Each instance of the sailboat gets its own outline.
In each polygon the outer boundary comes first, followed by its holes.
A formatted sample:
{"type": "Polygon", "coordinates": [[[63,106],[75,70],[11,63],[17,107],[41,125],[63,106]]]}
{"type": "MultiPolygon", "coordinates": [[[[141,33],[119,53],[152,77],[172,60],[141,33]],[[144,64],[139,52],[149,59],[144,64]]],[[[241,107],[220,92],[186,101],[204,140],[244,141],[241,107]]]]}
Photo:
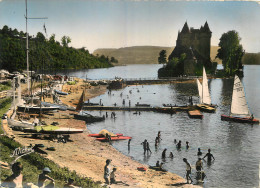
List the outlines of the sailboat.
{"type": "Polygon", "coordinates": [[[210,112],[215,112],[216,108],[211,103],[211,99],[208,86],[208,81],[205,69],[203,66],[203,79],[202,84],[200,83],[198,79],[197,78],[197,83],[199,94],[200,100],[200,104],[197,105],[198,108],[203,111],[210,112]]]}
{"type": "Polygon", "coordinates": [[[254,118],[249,109],[247,103],[246,99],[243,85],[241,81],[237,75],[235,75],[234,80],[233,90],[231,106],[230,114],[229,116],[225,115],[221,115],[221,120],[238,122],[241,123],[254,123],[258,124],[259,122],[259,120],[255,119],[254,118]]]}
{"type": "Polygon", "coordinates": [[[94,116],[90,114],[85,112],[86,111],[82,111],[83,105],[86,99],[85,98],[85,89],[84,89],[81,96],[78,104],[76,108],[76,110],[78,113],[79,114],[74,114],[74,118],[76,119],[85,121],[86,123],[90,123],[97,122],[105,120],[105,118],[104,117],[94,116]]]}

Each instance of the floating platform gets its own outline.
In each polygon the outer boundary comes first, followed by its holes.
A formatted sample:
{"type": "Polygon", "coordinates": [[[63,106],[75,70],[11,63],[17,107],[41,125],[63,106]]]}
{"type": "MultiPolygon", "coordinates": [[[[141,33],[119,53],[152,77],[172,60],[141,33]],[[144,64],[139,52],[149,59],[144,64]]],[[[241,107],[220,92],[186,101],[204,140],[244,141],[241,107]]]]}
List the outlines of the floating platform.
{"type": "Polygon", "coordinates": [[[204,119],[203,118],[203,116],[199,110],[192,110],[188,111],[188,114],[190,118],[204,119]]]}

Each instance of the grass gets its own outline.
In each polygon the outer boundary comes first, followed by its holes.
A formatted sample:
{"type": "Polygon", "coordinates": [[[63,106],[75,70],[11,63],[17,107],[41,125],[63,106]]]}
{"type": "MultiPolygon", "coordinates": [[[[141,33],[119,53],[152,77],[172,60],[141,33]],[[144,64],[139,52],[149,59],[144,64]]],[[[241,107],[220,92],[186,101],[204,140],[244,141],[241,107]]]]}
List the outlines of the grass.
{"type": "MultiPolygon", "coordinates": [[[[55,179],[55,187],[63,187],[63,186],[69,178],[74,179],[74,184],[81,187],[90,187],[97,188],[102,186],[97,182],[95,182],[88,178],[78,175],[75,171],[71,171],[67,168],[62,168],[52,161],[43,157],[37,153],[31,153],[31,154],[24,156],[18,160],[23,164],[23,172],[22,170],[23,178],[23,183],[27,183],[31,182],[37,185],[38,177],[44,167],[49,167],[51,170],[50,176],[55,179]]],[[[21,145],[10,138],[6,136],[0,135],[0,160],[9,164],[14,160],[10,156],[16,148],[23,146],[21,145]]],[[[11,99],[7,98],[0,101],[6,105],[1,105],[0,112],[0,117],[7,112],[11,105],[11,99]]],[[[5,180],[6,178],[12,174],[10,169],[1,169],[1,181],[5,180]]],[[[0,120],[0,133],[3,134],[2,126],[0,120]]]]}

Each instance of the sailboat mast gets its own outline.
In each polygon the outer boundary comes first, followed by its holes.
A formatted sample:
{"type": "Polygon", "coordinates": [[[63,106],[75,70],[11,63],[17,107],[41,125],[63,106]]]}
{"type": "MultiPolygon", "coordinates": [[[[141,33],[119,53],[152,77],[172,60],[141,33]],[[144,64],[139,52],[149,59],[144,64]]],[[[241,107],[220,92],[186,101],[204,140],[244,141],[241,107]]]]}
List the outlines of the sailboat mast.
{"type": "Polygon", "coordinates": [[[30,81],[29,66],[29,52],[28,37],[28,29],[27,24],[28,20],[28,16],[27,11],[28,13],[27,8],[27,0],[25,0],[26,4],[26,17],[25,15],[26,21],[26,54],[27,70],[27,75],[28,73],[27,77],[27,81],[28,95],[30,91],[30,81]]]}

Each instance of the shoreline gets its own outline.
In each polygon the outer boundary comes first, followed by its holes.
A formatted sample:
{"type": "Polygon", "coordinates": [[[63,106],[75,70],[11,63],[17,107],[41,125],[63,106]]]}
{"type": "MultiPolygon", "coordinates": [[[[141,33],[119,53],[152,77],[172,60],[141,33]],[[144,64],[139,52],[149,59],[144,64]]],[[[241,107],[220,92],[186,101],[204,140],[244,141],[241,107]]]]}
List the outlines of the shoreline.
{"type": "MultiPolygon", "coordinates": [[[[117,167],[116,176],[116,181],[121,181],[124,183],[110,185],[110,187],[122,187],[126,186],[135,187],[167,187],[175,185],[179,187],[198,187],[191,184],[183,184],[187,181],[176,174],[168,172],[161,172],[152,170],[146,165],[142,164],[128,156],[124,155],[108,143],[100,142],[91,137],[88,137],[89,131],[85,122],[80,120],[75,120],[70,117],[76,112],[62,111],[53,116],[47,116],[49,117],[43,120],[48,124],[54,121],[59,122],[59,126],[64,127],[85,128],[86,132],[79,134],[71,135],[72,142],[63,143],[59,143],[48,140],[36,139],[32,139],[31,137],[25,138],[18,135],[23,132],[13,132],[15,135],[15,140],[25,146],[32,144],[43,144],[47,147],[55,147],[57,151],[51,151],[45,150],[48,154],[47,158],[53,161],[61,167],[67,167],[70,171],[76,171],[80,176],[88,177],[94,181],[99,182],[103,185],[105,181],[103,177],[105,163],[106,159],[112,159],[111,168],[114,166],[117,167]],[[136,167],[147,167],[147,172],[138,171],[136,167]]],[[[83,83],[82,80],[74,87],[78,87],[72,93],[66,96],[62,96],[60,99],[65,104],[75,107],[81,95],[83,89],[81,84],[83,83]]],[[[91,89],[87,89],[86,100],[103,94],[107,91],[106,86],[91,86],[91,89]]],[[[64,91],[73,86],[64,85],[63,90],[64,91]]]]}

